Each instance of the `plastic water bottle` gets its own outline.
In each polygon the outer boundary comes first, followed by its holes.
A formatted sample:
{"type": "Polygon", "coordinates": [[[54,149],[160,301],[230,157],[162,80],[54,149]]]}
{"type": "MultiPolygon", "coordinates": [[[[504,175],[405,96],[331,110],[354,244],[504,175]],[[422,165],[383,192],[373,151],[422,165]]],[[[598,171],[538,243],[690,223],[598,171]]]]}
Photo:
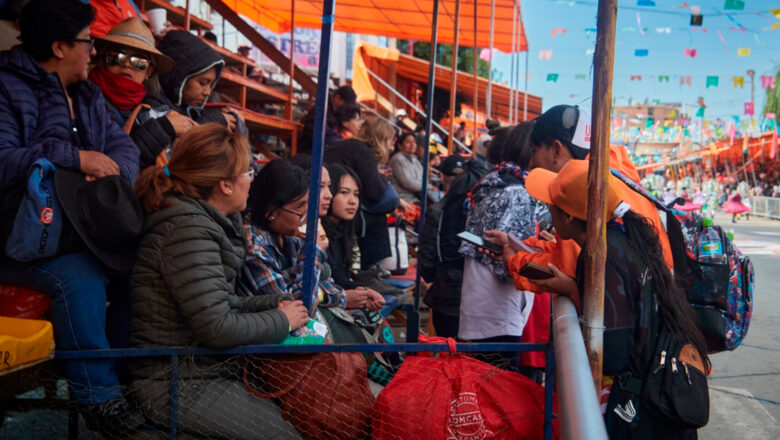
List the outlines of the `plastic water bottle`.
{"type": "Polygon", "coordinates": [[[702,222],[703,229],[701,236],[698,260],[702,262],[713,263],[724,263],[726,260],[724,253],[722,240],[720,234],[713,224],[713,220],[709,218],[705,218],[702,222]]]}

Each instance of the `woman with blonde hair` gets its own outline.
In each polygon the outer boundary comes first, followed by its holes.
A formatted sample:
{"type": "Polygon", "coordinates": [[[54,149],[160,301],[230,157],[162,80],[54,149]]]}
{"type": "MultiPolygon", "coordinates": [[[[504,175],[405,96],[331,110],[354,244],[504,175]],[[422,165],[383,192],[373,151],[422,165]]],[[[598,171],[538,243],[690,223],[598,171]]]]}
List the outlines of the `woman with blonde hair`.
{"type": "MultiPolygon", "coordinates": [[[[280,343],[291,329],[308,322],[307,312],[302,303],[286,295],[239,297],[234,292],[245,254],[245,241],[240,213],[245,209],[254,171],[250,163],[250,149],[246,139],[215,123],[195,127],[181,138],[168,164],[163,167],[150,167],[143,171],[136,184],[136,190],[147,214],[143,236],[132,275],[132,302],[131,342],[134,347],[197,346],[220,349],[249,344],[280,343]]],[[[214,358],[200,357],[180,363],[178,375],[181,381],[178,391],[178,425],[182,430],[212,438],[240,439],[263,438],[285,439],[299,437],[292,425],[282,419],[281,411],[273,401],[255,397],[247,392],[240,377],[240,367],[214,358]]],[[[133,366],[134,382],[133,387],[148,417],[161,425],[167,425],[170,416],[168,402],[170,363],[165,358],[138,359],[133,366]]]]}
{"type": "Polygon", "coordinates": [[[386,165],[390,155],[394,148],[395,140],[397,134],[397,130],[394,126],[383,120],[378,118],[371,122],[366,121],[356,137],[368,145],[374,153],[376,157],[378,165],[382,167],[386,165]]]}

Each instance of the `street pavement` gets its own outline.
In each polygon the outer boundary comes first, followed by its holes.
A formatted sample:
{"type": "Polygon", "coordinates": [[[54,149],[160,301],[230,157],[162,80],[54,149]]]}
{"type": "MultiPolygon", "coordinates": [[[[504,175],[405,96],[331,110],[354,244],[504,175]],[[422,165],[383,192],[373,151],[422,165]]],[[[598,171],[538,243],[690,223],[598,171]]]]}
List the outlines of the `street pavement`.
{"type": "Polygon", "coordinates": [[[759,439],[780,440],[780,342],[777,331],[780,326],[780,243],[780,221],[768,220],[751,216],[750,220],[740,219],[732,225],[730,216],[718,215],[715,219],[715,223],[733,232],[736,244],[753,262],[756,274],[753,313],[747,336],[739,348],[733,351],[712,355],[713,370],[710,380],[710,423],[699,431],[699,438],[706,440],[759,439]]]}

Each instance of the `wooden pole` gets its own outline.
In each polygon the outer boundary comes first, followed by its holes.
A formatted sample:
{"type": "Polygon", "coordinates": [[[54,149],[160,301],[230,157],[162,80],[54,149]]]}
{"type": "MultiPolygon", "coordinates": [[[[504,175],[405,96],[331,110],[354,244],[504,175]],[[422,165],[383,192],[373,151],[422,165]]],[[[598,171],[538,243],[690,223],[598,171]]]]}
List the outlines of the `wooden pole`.
{"type": "Polygon", "coordinates": [[[472,152],[472,157],[476,157],[476,140],[478,136],[477,125],[478,97],[478,61],[477,32],[477,0],[474,0],[474,30],[473,34],[474,38],[473,55],[473,76],[474,74],[473,83],[473,127],[471,148],[472,152]]]}
{"type": "Polygon", "coordinates": [[[515,57],[516,45],[516,38],[517,34],[516,30],[517,18],[517,10],[516,5],[513,4],[513,19],[512,38],[510,60],[509,96],[509,114],[508,121],[511,126],[515,123],[514,96],[515,57]]]}
{"type": "MultiPolygon", "coordinates": [[[[450,117],[448,143],[448,155],[452,155],[455,130],[455,110],[457,90],[457,71],[458,49],[458,43],[461,0],[456,0],[456,7],[455,11],[453,43],[452,62],[452,68],[451,73],[452,77],[450,95],[450,117]]],[[[427,110],[431,113],[431,108],[427,110]]]]}
{"type": "Polygon", "coordinates": [[[594,61],[594,71],[592,111],[592,134],[588,181],[588,196],[585,280],[583,296],[583,309],[584,315],[583,332],[592,375],[598,396],[601,388],[604,320],[604,296],[606,248],[606,224],[608,220],[606,197],[607,181],[609,174],[609,123],[612,99],[612,75],[613,71],[617,8],[617,0],[599,0],[597,22],[597,37],[594,61]]]}
{"type": "MultiPolygon", "coordinates": [[[[191,19],[190,14],[190,1],[186,0],[185,5],[185,9],[184,26],[185,30],[190,30],[190,23],[191,19]]],[[[224,40],[223,43],[224,45],[224,40]]]]}
{"type": "Polygon", "coordinates": [[[491,118],[492,112],[492,84],[493,80],[492,75],[492,60],[493,50],[494,30],[495,8],[495,0],[491,0],[491,7],[490,30],[489,43],[490,57],[488,63],[488,70],[489,68],[488,77],[488,83],[486,99],[486,118],[491,118]]]}
{"type": "MultiPolygon", "coordinates": [[[[288,73],[289,77],[288,98],[285,107],[285,119],[292,120],[293,118],[294,83],[295,67],[294,58],[295,36],[295,0],[290,0],[291,10],[290,46],[289,53],[289,64],[288,73]]],[[[291,137],[291,155],[295,155],[297,152],[297,139],[291,137]]]]}

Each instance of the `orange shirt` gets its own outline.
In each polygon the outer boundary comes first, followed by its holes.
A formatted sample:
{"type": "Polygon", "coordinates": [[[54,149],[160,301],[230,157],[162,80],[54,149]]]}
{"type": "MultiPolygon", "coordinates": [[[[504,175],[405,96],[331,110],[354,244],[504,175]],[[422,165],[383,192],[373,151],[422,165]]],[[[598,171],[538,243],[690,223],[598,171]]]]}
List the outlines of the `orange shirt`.
{"type": "MultiPolygon", "coordinates": [[[[542,252],[534,253],[520,252],[512,256],[507,263],[509,271],[512,275],[517,290],[526,290],[538,293],[544,292],[529,280],[517,274],[520,268],[528,262],[532,262],[546,267],[548,263],[553,263],[563,272],[570,276],[575,278],[577,261],[581,249],[577,243],[572,240],[562,240],[556,233],[556,242],[549,242],[532,237],[524,241],[529,245],[542,249],[542,252]]],[[[666,230],[660,220],[657,209],[653,203],[642,195],[635,192],[623,182],[619,182],[626,203],[630,205],[632,211],[648,219],[651,223],[659,239],[664,260],[669,269],[673,270],[673,259],[666,230]]],[[[610,167],[618,170],[625,175],[635,181],[639,181],[638,173],[631,162],[623,146],[610,145],[610,167]]]]}

